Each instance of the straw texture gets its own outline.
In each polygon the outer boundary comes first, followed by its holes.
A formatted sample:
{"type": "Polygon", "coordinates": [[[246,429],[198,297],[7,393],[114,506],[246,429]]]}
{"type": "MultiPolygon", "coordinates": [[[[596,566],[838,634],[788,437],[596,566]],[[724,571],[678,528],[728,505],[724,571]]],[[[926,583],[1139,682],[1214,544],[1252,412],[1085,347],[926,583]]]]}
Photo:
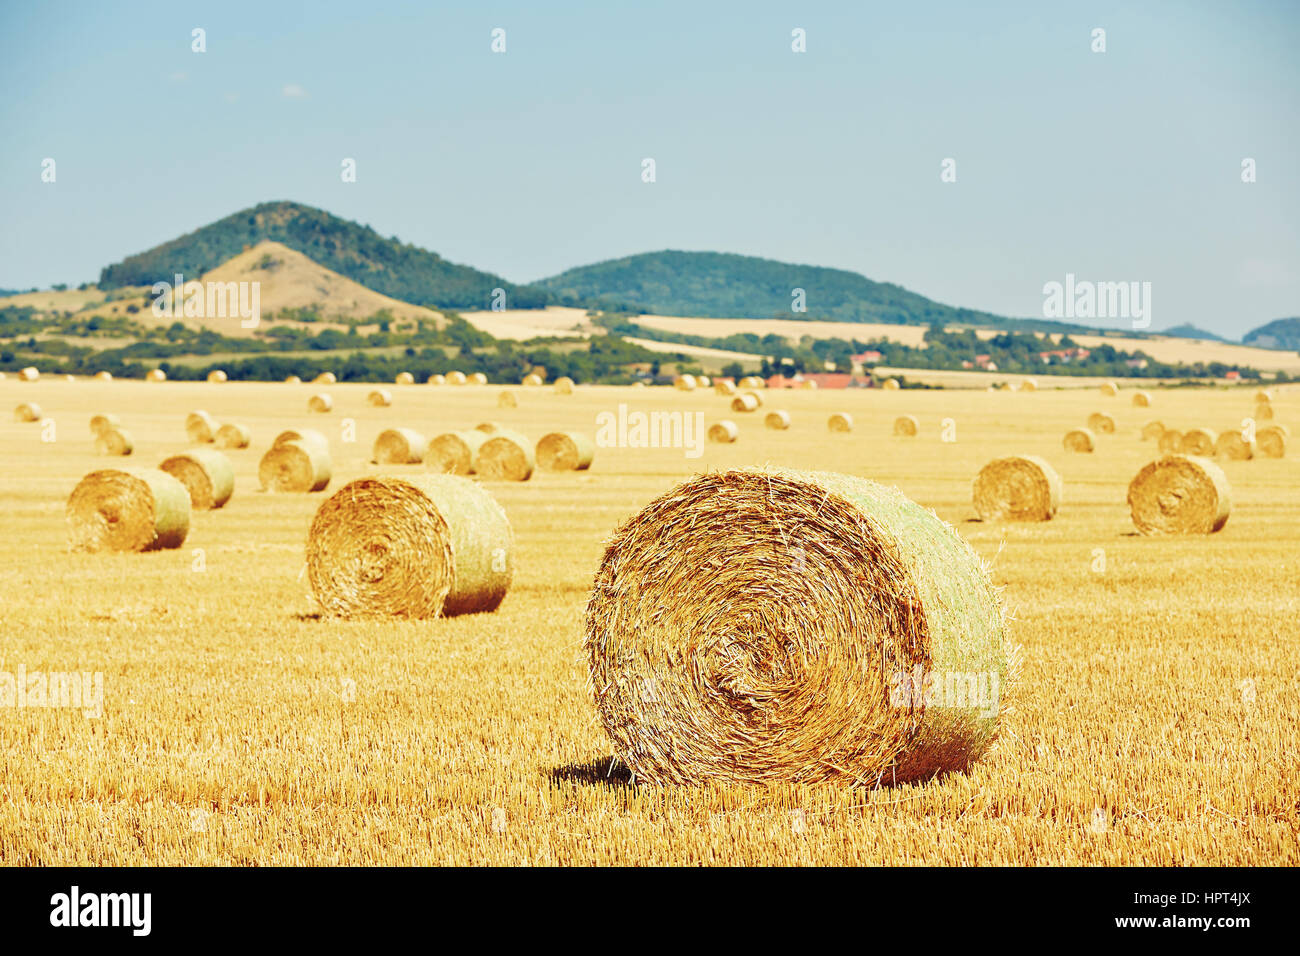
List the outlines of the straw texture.
{"type": "Polygon", "coordinates": [[[1068,431],[1063,439],[1063,447],[1068,451],[1079,453],[1090,453],[1095,450],[1096,442],[1094,433],[1089,428],[1079,428],[1068,431]]]}
{"type": "Polygon", "coordinates": [[[1055,469],[1045,460],[1036,456],[1013,456],[994,460],[983,467],[974,482],[973,499],[975,509],[981,520],[1042,521],[1050,520],[1058,511],[1062,493],[1062,481],[1055,469]]]}
{"type": "Polygon", "coordinates": [[[423,461],[428,441],[421,433],[405,428],[386,429],[377,436],[373,449],[373,462],[377,464],[418,464],[423,461]]]}
{"type": "Polygon", "coordinates": [[[789,430],[791,423],[791,417],[788,411],[784,410],[775,410],[765,415],[765,428],[773,430],[789,430]]]}
{"type": "Polygon", "coordinates": [[[273,492],[319,492],[328,486],[332,473],[332,466],[329,452],[316,441],[288,440],[274,445],[264,455],[259,463],[259,480],[264,491],[273,492]]]}
{"type": "Polygon", "coordinates": [[[1206,534],[1219,531],[1227,522],[1231,509],[1229,484],[1222,470],[1213,461],[1199,456],[1170,455],[1149,463],[1135,477],[1129,486],[1128,500],[1134,524],[1142,534],[1206,534]]]}
{"type": "Polygon", "coordinates": [[[511,481],[524,481],[530,478],[536,465],[532,445],[522,434],[508,429],[501,429],[488,436],[479,449],[474,464],[475,472],[486,480],[511,481]]]}
{"type": "Polygon", "coordinates": [[[739,434],[739,429],[736,423],[730,420],[720,420],[709,427],[707,434],[708,441],[712,443],[728,444],[737,441],[739,434]]]}
{"type": "Polygon", "coordinates": [[[89,552],[138,552],[181,547],[188,533],[190,521],[190,500],[186,489],[172,476],[156,469],[121,470],[104,468],[86,475],[73,490],[67,502],[66,511],[72,550],[89,552]]]}
{"type": "Polygon", "coordinates": [[[193,443],[211,443],[215,441],[215,434],[217,430],[217,426],[214,420],[206,411],[196,410],[188,414],[185,421],[185,429],[188,440],[193,443]]]}
{"type": "Polygon", "coordinates": [[[198,448],[166,458],[158,468],[176,479],[186,488],[192,508],[199,510],[219,509],[229,500],[233,493],[235,481],[234,468],[229,458],[220,452],[210,448],[198,448]]]}
{"type": "Polygon", "coordinates": [[[427,468],[431,471],[444,474],[467,475],[474,473],[477,454],[482,445],[487,439],[487,433],[477,430],[444,433],[432,439],[427,447],[424,460],[427,468]]]}
{"type": "Polygon", "coordinates": [[[251,430],[246,426],[232,423],[222,424],[215,435],[215,443],[219,448],[228,449],[245,449],[251,444],[251,430]]]}
{"type": "Polygon", "coordinates": [[[535,454],[536,463],[540,469],[548,471],[569,471],[589,469],[594,459],[595,445],[591,438],[583,432],[555,432],[546,435],[537,443],[535,454]]]}

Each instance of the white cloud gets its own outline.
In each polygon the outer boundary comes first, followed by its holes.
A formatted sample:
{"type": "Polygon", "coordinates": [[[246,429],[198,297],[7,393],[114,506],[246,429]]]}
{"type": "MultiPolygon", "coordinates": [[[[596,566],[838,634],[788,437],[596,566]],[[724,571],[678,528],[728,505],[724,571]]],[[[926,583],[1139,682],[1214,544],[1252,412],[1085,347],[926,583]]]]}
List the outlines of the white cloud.
{"type": "Polygon", "coordinates": [[[308,95],[306,91],[301,85],[295,83],[291,83],[285,85],[282,89],[282,95],[287,98],[304,98],[308,95]]]}

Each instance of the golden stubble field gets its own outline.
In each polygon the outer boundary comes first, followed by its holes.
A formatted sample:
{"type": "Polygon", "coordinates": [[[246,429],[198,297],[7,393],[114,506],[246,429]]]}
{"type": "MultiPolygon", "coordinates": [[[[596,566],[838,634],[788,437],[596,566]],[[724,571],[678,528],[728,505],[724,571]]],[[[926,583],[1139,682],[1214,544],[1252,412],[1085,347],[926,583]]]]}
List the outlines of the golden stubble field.
{"type": "MultiPolygon", "coordinates": [[[[1136,432],[1151,417],[1174,427],[1232,428],[1253,411],[1252,390],[1155,390],[1150,410],[1094,392],[987,393],[983,391],[767,393],[759,413],[733,415],[713,393],[583,386],[572,397],[517,387],[518,409],[497,409],[498,387],[395,387],[392,408],[368,407],[369,385],[332,385],[333,414],[307,414],[312,385],[1,382],[0,481],[5,528],[0,540],[0,671],[102,671],[103,718],[91,720],[77,711],[0,708],[0,861],[7,864],[1184,864],[1297,864],[1300,847],[1300,458],[1225,463],[1235,506],[1225,530],[1209,538],[1155,539],[1135,536],[1124,500],[1129,479],[1156,453],[1136,432]],[[991,566],[1012,613],[1025,662],[1014,713],[998,746],[969,773],[893,789],[654,789],[630,783],[594,714],[581,647],[583,607],[605,538],[639,507],[693,472],[765,463],[842,471],[894,484],[956,526],[991,566]],[[257,491],[256,462],[278,430],[303,424],[325,429],[334,443],[334,489],[380,469],[367,461],[379,430],[398,424],[433,434],[491,419],[515,425],[533,439],[557,427],[593,430],[597,413],[632,409],[697,411],[741,424],[741,440],[689,460],[680,449],[599,449],[592,471],[491,486],[517,533],[515,584],[498,613],[427,622],[348,622],[319,618],[302,574],[306,528],[325,495],[270,496],[257,491]],[[182,550],[138,555],[69,554],[65,499],[82,474],[119,463],[149,467],[185,446],[184,415],[195,408],[253,428],[253,447],[235,452],[237,491],[224,510],[196,513],[182,550]],[[1045,525],[993,525],[972,521],[971,480],[988,459],[1011,453],[1042,454],[1066,482],[1061,514],[1045,525]],[[118,413],[137,441],[130,460],[95,457],[87,421],[98,410],[118,413]],[[1092,455],[1066,455],[1059,438],[1097,409],[1114,415],[1120,428],[1092,455]],[[56,433],[9,418],[18,401],[38,401],[56,433]],[[919,438],[893,438],[890,424],[905,411],[921,419],[919,438]],[[832,410],[851,411],[855,432],[831,436],[824,423],[832,410]],[[765,431],[761,415],[775,407],[791,411],[790,432],[765,431]],[[355,420],[357,443],[341,442],[343,418],[355,420]],[[940,441],[942,419],[953,419],[956,442],[940,441]]],[[[1300,389],[1277,394],[1278,421],[1300,426],[1300,389]]]]}

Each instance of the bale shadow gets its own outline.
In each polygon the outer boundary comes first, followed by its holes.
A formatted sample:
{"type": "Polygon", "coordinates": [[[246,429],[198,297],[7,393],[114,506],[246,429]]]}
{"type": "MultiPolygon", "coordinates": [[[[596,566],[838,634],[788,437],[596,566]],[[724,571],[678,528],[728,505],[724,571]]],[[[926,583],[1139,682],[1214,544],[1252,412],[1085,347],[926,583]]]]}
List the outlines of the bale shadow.
{"type": "Polygon", "coordinates": [[[630,769],[613,757],[601,757],[589,761],[552,768],[547,774],[553,783],[569,783],[615,789],[633,789],[636,785],[633,781],[630,769]]]}

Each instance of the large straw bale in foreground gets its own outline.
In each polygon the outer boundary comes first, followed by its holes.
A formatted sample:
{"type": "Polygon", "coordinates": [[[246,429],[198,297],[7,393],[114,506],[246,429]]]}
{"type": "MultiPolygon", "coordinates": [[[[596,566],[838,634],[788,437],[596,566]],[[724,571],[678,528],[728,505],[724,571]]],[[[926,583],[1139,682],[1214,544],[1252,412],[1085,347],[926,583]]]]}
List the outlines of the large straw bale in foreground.
{"type": "Polygon", "coordinates": [[[211,416],[205,410],[195,410],[187,415],[185,422],[185,431],[189,441],[197,444],[214,442],[217,425],[211,416]]]}
{"type": "Polygon", "coordinates": [[[1170,455],[1152,462],[1139,471],[1129,486],[1128,499],[1134,524],[1142,534],[1205,534],[1219,531],[1227,522],[1231,509],[1229,484],[1222,470],[1214,462],[1199,456],[1170,455]]]}
{"type": "Polygon", "coordinates": [[[765,428],[772,430],[788,430],[791,425],[791,417],[788,411],[784,410],[775,410],[765,415],[765,428]]]}
{"type": "Polygon", "coordinates": [[[465,475],[474,474],[475,462],[479,450],[488,437],[485,432],[474,429],[463,431],[444,433],[431,440],[426,450],[424,462],[427,468],[432,471],[446,474],[465,475]]]}
{"type": "Polygon", "coordinates": [[[14,420],[18,422],[35,422],[40,421],[43,415],[42,410],[38,404],[30,402],[24,402],[16,406],[14,413],[14,420]]]}
{"type": "Polygon", "coordinates": [[[1105,413],[1095,412],[1088,416],[1087,424],[1090,430],[1097,434],[1114,434],[1116,427],[1114,419],[1105,413]]]}
{"type": "Polygon", "coordinates": [[[486,490],[466,479],[441,474],[404,477],[367,477],[350,482],[322,504],[309,529],[306,553],[308,578],[315,598],[327,613],[344,616],[398,616],[422,619],[497,609],[509,588],[513,573],[513,534],[504,511],[486,490]]]}
{"type": "Polygon", "coordinates": [[[474,464],[474,471],[485,480],[516,481],[527,481],[531,476],[536,465],[532,445],[522,434],[508,429],[500,429],[487,437],[478,450],[474,464]]]}
{"type": "Polygon", "coordinates": [[[893,489],[859,478],[825,472],[733,471],[698,476],[654,501],[615,532],[597,572],[587,608],[585,644],[596,708],[620,758],[638,778],[654,784],[835,782],[860,787],[928,778],[941,771],[966,769],[994,740],[1014,669],[999,598],[980,560],[952,528],[893,489]],[[925,697],[929,679],[937,679],[938,699],[925,697]],[[972,679],[986,691],[983,698],[968,692],[972,679]]]}
{"type": "Polygon", "coordinates": [[[919,423],[915,416],[909,415],[904,415],[896,418],[893,427],[893,432],[894,436],[913,437],[919,433],[919,423]]]}
{"type": "Polygon", "coordinates": [[[215,443],[219,448],[228,449],[245,449],[251,444],[251,431],[247,426],[233,423],[225,423],[217,430],[215,443]]]}
{"type": "Polygon", "coordinates": [[[134,450],[134,441],[130,432],[122,428],[107,428],[94,436],[94,446],[97,454],[107,456],[130,456],[134,450]]]}
{"type": "Polygon", "coordinates": [[[707,438],[709,442],[727,444],[736,442],[739,435],[739,429],[737,424],[730,420],[721,420],[711,425],[707,432],[707,438]]]}
{"type": "Polygon", "coordinates": [[[1285,426],[1279,425],[1258,429],[1256,433],[1256,443],[1257,449],[1262,456],[1273,458],[1284,458],[1286,454],[1286,443],[1290,433],[1285,426]]]}
{"type": "Polygon", "coordinates": [[[1255,439],[1248,440],[1240,430],[1232,429],[1220,433],[1216,440],[1214,448],[1214,457],[1219,458],[1225,458],[1233,460],[1249,460],[1254,458],[1257,450],[1257,443],[1255,439]]]}
{"type": "Polygon", "coordinates": [[[135,552],[177,548],[184,542],[190,525],[190,497],[184,486],[169,474],[156,469],[105,469],[90,473],[79,482],[68,499],[66,510],[72,548],[76,551],[99,552],[135,552]]]}
{"type": "Polygon", "coordinates": [[[265,491],[274,492],[306,493],[320,491],[327,487],[332,475],[332,463],[328,450],[316,442],[299,439],[279,442],[266,452],[259,463],[258,475],[261,486],[265,491]]]}
{"type": "Polygon", "coordinates": [[[229,458],[220,452],[210,448],[197,448],[167,458],[159,466],[160,470],[173,476],[186,488],[192,508],[199,510],[219,509],[229,500],[233,493],[235,481],[234,468],[229,458]]]}
{"type": "Polygon", "coordinates": [[[417,464],[423,461],[428,440],[421,434],[411,429],[403,428],[386,429],[378,435],[373,447],[373,462],[377,464],[417,464]]]}
{"type": "Polygon", "coordinates": [[[1217,441],[1217,436],[1214,431],[1206,428],[1193,428],[1182,435],[1178,450],[1180,454],[1207,457],[1212,455],[1217,441]]]}
{"type": "Polygon", "coordinates": [[[538,441],[535,451],[535,459],[539,468],[548,471],[568,471],[589,469],[594,459],[595,445],[590,436],[580,432],[555,432],[546,435],[538,441]]]}
{"type": "Polygon", "coordinates": [[[1055,469],[1045,460],[1036,456],[1013,456],[995,460],[985,465],[974,482],[973,501],[977,513],[982,520],[1043,521],[1050,520],[1059,508],[1062,492],[1062,481],[1055,469]]]}
{"type": "Polygon", "coordinates": [[[1096,446],[1096,439],[1094,433],[1089,428],[1076,428],[1067,432],[1063,439],[1063,447],[1068,451],[1079,453],[1092,453],[1096,446]]]}
{"type": "Polygon", "coordinates": [[[841,433],[852,432],[853,424],[852,416],[846,412],[838,412],[832,414],[828,420],[828,431],[841,433]]]}

